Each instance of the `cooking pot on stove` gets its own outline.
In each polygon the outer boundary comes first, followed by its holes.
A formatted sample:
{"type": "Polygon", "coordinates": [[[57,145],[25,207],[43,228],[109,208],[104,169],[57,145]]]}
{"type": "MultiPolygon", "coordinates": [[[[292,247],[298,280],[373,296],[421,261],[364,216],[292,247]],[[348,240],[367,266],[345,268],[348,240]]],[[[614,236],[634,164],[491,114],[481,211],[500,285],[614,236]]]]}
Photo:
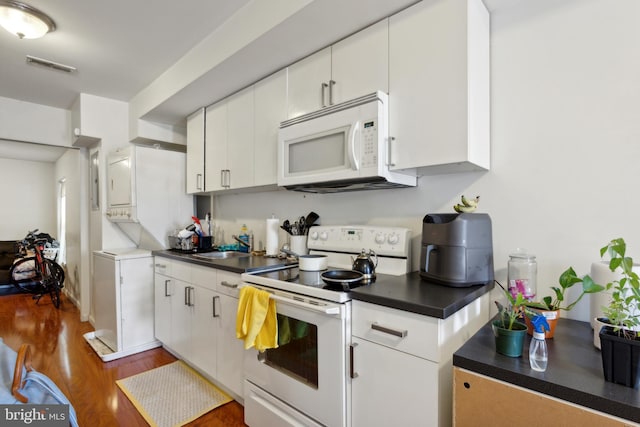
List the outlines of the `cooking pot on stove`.
{"type": "Polygon", "coordinates": [[[302,271],[321,271],[327,269],[328,261],[328,256],[319,254],[305,255],[300,255],[294,252],[284,248],[280,249],[287,254],[296,257],[298,261],[299,269],[302,271]]]}
{"type": "Polygon", "coordinates": [[[364,248],[355,260],[352,256],[353,265],[352,269],[359,272],[363,273],[363,280],[368,281],[374,281],[376,277],[375,272],[378,262],[377,256],[373,250],[369,250],[369,253],[366,253],[364,248]]]}

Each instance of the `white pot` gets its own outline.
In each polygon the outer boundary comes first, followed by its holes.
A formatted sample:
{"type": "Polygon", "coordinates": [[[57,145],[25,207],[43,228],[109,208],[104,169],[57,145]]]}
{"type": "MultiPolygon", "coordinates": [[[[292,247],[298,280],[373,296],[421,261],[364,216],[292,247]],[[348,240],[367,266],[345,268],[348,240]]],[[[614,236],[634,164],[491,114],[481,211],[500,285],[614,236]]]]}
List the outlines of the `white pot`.
{"type": "Polygon", "coordinates": [[[600,350],[601,348],[599,333],[602,327],[608,325],[608,323],[601,322],[598,318],[592,318],[591,322],[593,326],[593,343],[596,348],[600,350]]]}

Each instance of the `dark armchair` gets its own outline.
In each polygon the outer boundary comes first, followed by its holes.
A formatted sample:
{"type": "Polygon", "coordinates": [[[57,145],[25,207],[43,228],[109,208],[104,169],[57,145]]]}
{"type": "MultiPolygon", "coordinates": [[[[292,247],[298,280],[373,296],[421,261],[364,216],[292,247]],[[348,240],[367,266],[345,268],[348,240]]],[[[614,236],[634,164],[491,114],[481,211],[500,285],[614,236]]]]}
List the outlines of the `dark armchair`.
{"type": "Polygon", "coordinates": [[[10,282],[9,274],[9,270],[15,259],[16,253],[16,241],[0,241],[0,285],[9,284],[10,282]]]}

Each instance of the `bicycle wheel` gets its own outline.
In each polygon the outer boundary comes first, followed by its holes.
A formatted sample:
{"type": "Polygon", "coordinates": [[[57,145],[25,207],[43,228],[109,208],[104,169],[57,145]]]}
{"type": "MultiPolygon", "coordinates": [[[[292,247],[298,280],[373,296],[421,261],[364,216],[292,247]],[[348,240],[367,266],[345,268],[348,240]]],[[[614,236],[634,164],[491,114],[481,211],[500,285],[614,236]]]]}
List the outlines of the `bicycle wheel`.
{"type": "Polygon", "coordinates": [[[43,289],[42,282],[42,276],[36,267],[36,261],[35,257],[27,257],[19,260],[10,267],[9,273],[11,282],[23,292],[36,294],[41,293],[43,289]]]}
{"type": "Polygon", "coordinates": [[[55,308],[59,308],[61,302],[60,295],[60,291],[63,286],[64,278],[64,271],[58,264],[48,259],[44,259],[45,276],[43,280],[44,286],[48,293],[55,308]]]}
{"type": "Polygon", "coordinates": [[[60,287],[55,284],[55,283],[50,286],[49,291],[50,297],[53,304],[55,308],[59,308],[61,303],[60,294],[60,287]]]}
{"type": "Polygon", "coordinates": [[[52,276],[57,283],[58,288],[64,288],[65,274],[63,268],[56,262],[52,260],[45,259],[45,263],[49,266],[49,270],[52,276]]]}

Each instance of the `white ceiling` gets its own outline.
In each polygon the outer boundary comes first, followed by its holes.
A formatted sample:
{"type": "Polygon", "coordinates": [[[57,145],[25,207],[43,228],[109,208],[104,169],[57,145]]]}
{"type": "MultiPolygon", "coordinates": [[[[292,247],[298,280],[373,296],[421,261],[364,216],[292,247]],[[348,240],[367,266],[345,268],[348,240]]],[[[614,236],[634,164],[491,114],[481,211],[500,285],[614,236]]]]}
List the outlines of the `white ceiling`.
{"type": "Polygon", "coordinates": [[[128,101],[248,1],[246,0],[191,0],[187,2],[163,0],[145,1],[115,0],[104,1],[90,0],[22,0],[46,13],[55,21],[57,29],[40,39],[19,39],[0,28],[0,51],[2,51],[0,96],[66,109],[70,108],[80,92],[119,100],[128,101]],[[30,55],[77,67],[78,71],[71,74],[26,64],[25,55],[30,55]]]}

